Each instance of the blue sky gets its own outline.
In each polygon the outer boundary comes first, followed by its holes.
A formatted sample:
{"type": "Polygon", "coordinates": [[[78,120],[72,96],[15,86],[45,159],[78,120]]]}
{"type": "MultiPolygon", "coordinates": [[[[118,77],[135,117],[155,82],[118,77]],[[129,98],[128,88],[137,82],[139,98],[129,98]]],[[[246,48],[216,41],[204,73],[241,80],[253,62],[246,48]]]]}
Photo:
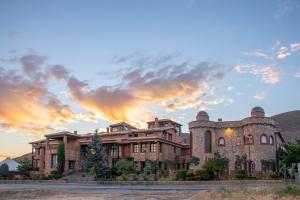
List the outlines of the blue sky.
{"type": "Polygon", "coordinates": [[[167,117],[179,121],[187,132],[187,123],[195,118],[198,111],[204,109],[209,113],[211,120],[217,120],[220,116],[224,120],[237,120],[248,116],[252,107],[258,105],[264,108],[267,116],[287,111],[299,109],[300,63],[300,2],[295,0],[263,1],[217,1],[213,0],[167,1],[27,1],[2,0],[0,4],[0,79],[2,87],[0,85],[0,156],[16,156],[30,151],[29,141],[42,137],[45,133],[63,130],[77,130],[82,133],[104,128],[112,122],[125,120],[142,127],[146,121],[155,117],[167,117]],[[12,146],[16,141],[18,145],[12,146]]]}

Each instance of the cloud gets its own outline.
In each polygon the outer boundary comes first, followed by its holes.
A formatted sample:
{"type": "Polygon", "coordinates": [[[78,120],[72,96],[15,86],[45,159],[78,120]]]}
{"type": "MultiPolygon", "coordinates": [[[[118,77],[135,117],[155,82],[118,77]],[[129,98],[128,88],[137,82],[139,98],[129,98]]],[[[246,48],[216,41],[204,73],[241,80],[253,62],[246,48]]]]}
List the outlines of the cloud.
{"type": "Polygon", "coordinates": [[[46,73],[46,77],[49,78],[56,78],[58,80],[67,80],[69,77],[69,72],[61,65],[53,65],[49,67],[46,73]]]}
{"type": "Polygon", "coordinates": [[[268,56],[268,55],[262,52],[256,51],[252,52],[247,52],[243,53],[243,55],[250,56],[261,57],[268,60],[273,60],[273,57],[272,56],[268,56]]]}
{"type": "Polygon", "coordinates": [[[287,58],[286,57],[291,55],[291,53],[290,53],[288,48],[284,46],[283,46],[281,47],[280,47],[277,53],[277,58],[282,60],[283,59],[287,58]]]}
{"type": "Polygon", "coordinates": [[[263,93],[257,94],[253,96],[252,97],[257,100],[262,100],[266,98],[267,97],[267,93],[265,92],[261,92],[263,93]]]}
{"type": "Polygon", "coordinates": [[[235,89],[235,87],[233,86],[228,86],[226,89],[229,91],[231,91],[235,89]]]}
{"type": "Polygon", "coordinates": [[[292,43],[294,44],[290,44],[290,48],[292,52],[296,52],[300,50],[300,43],[292,43]]]}
{"type": "Polygon", "coordinates": [[[298,71],[293,75],[297,78],[300,78],[300,71],[298,71]]]}
{"type": "Polygon", "coordinates": [[[24,73],[28,75],[28,76],[32,76],[36,74],[40,69],[40,68],[44,63],[47,58],[43,56],[41,56],[34,54],[29,54],[31,55],[26,55],[21,57],[20,60],[24,73]]]}
{"type": "Polygon", "coordinates": [[[48,90],[47,80],[43,78],[47,75],[41,69],[41,67],[44,62],[45,58],[37,55],[27,55],[20,58],[20,61],[23,67],[23,73],[39,78],[26,78],[24,74],[17,71],[7,70],[0,68],[0,129],[7,131],[19,131],[24,133],[28,133],[40,135],[47,131],[55,129],[60,124],[64,123],[73,118],[74,113],[71,110],[68,105],[62,104],[58,98],[48,90]]]}
{"type": "Polygon", "coordinates": [[[73,77],[68,82],[68,86],[72,97],[81,105],[90,111],[99,113],[106,119],[114,122],[119,121],[132,121],[132,115],[140,117],[146,115],[150,116],[152,113],[145,109],[148,105],[154,105],[162,107],[169,111],[176,109],[183,109],[193,107],[199,105],[212,104],[216,104],[224,102],[212,96],[210,84],[215,81],[223,78],[225,71],[222,65],[214,63],[203,62],[192,64],[186,61],[178,61],[177,57],[173,55],[145,56],[135,55],[122,57],[115,57],[116,63],[121,63],[122,65],[129,64],[131,67],[121,72],[121,83],[111,86],[103,86],[93,89],[91,89],[88,83],[79,80],[73,77]]]}
{"type": "Polygon", "coordinates": [[[274,68],[270,66],[267,66],[259,67],[255,65],[238,65],[234,67],[234,70],[239,73],[246,73],[254,75],[260,76],[261,80],[265,83],[270,84],[272,85],[277,83],[280,81],[281,75],[279,71],[274,68]]]}

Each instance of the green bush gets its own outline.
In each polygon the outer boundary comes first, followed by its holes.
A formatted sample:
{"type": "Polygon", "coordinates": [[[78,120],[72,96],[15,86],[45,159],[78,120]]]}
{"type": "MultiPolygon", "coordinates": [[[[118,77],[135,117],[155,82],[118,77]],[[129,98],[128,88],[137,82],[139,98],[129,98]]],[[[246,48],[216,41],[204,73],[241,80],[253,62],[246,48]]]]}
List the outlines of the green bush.
{"type": "Polygon", "coordinates": [[[186,173],[186,179],[184,179],[188,181],[192,181],[196,178],[195,177],[193,170],[188,170],[186,173]]]}
{"type": "Polygon", "coordinates": [[[156,175],[152,174],[146,176],[143,178],[147,181],[156,181],[156,175]]]}
{"type": "Polygon", "coordinates": [[[199,180],[203,181],[212,180],[213,178],[213,177],[209,172],[208,170],[197,170],[195,173],[195,180],[199,180]]]}
{"type": "Polygon", "coordinates": [[[281,176],[279,172],[275,172],[269,176],[273,179],[279,179],[281,176]]]}
{"type": "Polygon", "coordinates": [[[247,175],[245,170],[239,170],[235,173],[235,177],[239,179],[243,179],[247,178],[247,175]]]}
{"type": "Polygon", "coordinates": [[[114,173],[118,175],[129,174],[134,172],[134,162],[130,159],[120,159],[116,164],[115,166],[114,173]]]}
{"type": "Polygon", "coordinates": [[[41,180],[42,178],[41,174],[37,172],[35,172],[31,174],[31,180],[41,180]]]}
{"type": "Polygon", "coordinates": [[[116,176],[116,180],[119,181],[123,181],[123,177],[121,176],[116,176]]]}
{"type": "Polygon", "coordinates": [[[51,171],[49,176],[47,177],[50,179],[58,179],[59,177],[56,170],[52,170],[54,171],[51,171]]]}
{"type": "Polygon", "coordinates": [[[176,173],[176,180],[181,181],[182,181],[186,179],[187,171],[188,170],[177,170],[176,173]]]}
{"type": "Polygon", "coordinates": [[[127,180],[130,181],[136,181],[137,179],[137,175],[133,173],[127,175],[127,180]]]}
{"type": "Polygon", "coordinates": [[[144,181],[145,179],[145,178],[144,174],[138,174],[137,176],[137,180],[140,181],[144,181]]]}

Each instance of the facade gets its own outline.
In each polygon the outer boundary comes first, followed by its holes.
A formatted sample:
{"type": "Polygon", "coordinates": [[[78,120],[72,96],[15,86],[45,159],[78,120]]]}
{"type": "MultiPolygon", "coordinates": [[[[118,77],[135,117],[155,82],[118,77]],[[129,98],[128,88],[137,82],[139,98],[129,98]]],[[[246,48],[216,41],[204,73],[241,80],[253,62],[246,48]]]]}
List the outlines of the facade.
{"type": "Polygon", "coordinates": [[[251,111],[251,116],[239,121],[223,121],[220,118],[217,122],[209,120],[208,114],[204,111],[200,111],[197,115],[196,120],[189,123],[189,128],[192,140],[191,143],[191,156],[195,156],[200,158],[200,165],[194,168],[201,168],[206,160],[214,156],[214,153],[219,152],[220,154],[228,159],[227,165],[225,170],[228,175],[233,175],[234,171],[238,169],[245,169],[249,172],[257,176],[266,174],[270,172],[275,168],[274,164],[276,159],[276,151],[278,144],[277,132],[274,119],[266,117],[264,111],[261,107],[254,107],[251,111]],[[246,158],[244,162],[240,163],[242,157],[246,158]],[[273,163],[273,166],[267,165],[265,163],[273,163]]]}
{"type": "MultiPolygon", "coordinates": [[[[133,157],[136,169],[143,171],[146,160],[158,161],[161,170],[177,169],[188,168],[189,155],[190,151],[189,146],[189,134],[185,134],[181,133],[181,125],[171,120],[165,119],[158,120],[156,117],[155,120],[148,123],[148,129],[138,129],[131,125],[124,122],[111,125],[108,127],[106,132],[99,133],[100,139],[106,148],[109,166],[113,166],[119,159],[127,157],[133,157]]],[[[78,171],[82,170],[82,162],[84,158],[83,154],[94,133],[82,134],[73,133],[65,131],[66,132],[62,132],[45,135],[45,139],[37,141],[31,143],[33,151],[33,164],[35,169],[44,174],[47,175],[52,171],[56,169],[57,163],[57,148],[60,143],[64,143],[65,149],[65,172],[66,174],[72,171],[78,171]]]]}

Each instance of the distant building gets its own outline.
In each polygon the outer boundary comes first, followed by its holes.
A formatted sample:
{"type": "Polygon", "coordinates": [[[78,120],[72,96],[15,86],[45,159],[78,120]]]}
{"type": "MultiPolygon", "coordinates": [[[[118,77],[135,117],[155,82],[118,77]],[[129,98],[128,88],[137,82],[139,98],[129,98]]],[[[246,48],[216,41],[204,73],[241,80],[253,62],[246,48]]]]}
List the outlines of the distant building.
{"type": "MultiPolygon", "coordinates": [[[[139,129],[127,123],[123,122],[113,124],[108,127],[106,132],[99,133],[102,142],[105,146],[107,150],[108,162],[110,166],[114,166],[119,159],[127,157],[133,157],[136,169],[143,171],[147,160],[157,161],[162,172],[171,169],[184,169],[188,168],[189,154],[189,134],[185,134],[181,133],[181,125],[169,119],[162,119],[158,120],[157,117],[154,121],[148,122],[148,129],[139,129]]],[[[30,143],[33,149],[33,164],[35,169],[46,175],[57,168],[57,148],[60,143],[64,143],[65,147],[65,173],[76,170],[82,170],[82,162],[84,158],[83,154],[94,133],[82,134],[73,133],[65,131],[66,132],[62,132],[45,135],[46,139],[30,143]]]]}
{"type": "Polygon", "coordinates": [[[17,167],[19,166],[19,163],[15,161],[8,157],[9,158],[7,158],[4,160],[0,162],[0,167],[2,164],[6,164],[8,165],[9,171],[17,171],[17,167]]]}
{"type": "Polygon", "coordinates": [[[223,121],[220,119],[217,121],[210,121],[208,114],[204,111],[199,112],[197,115],[196,120],[189,123],[189,128],[192,140],[191,143],[191,154],[200,158],[200,164],[197,168],[201,168],[206,160],[214,156],[214,153],[218,152],[223,156],[228,157],[228,161],[225,173],[232,175],[236,169],[245,169],[250,173],[258,175],[264,175],[276,168],[275,162],[276,158],[276,150],[281,139],[277,135],[277,128],[274,119],[265,116],[264,110],[260,107],[254,107],[251,111],[251,116],[238,121],[223,121]],[[244,156],[246,156],[246,162],[240,162],[240,159],[244,156]]]}

